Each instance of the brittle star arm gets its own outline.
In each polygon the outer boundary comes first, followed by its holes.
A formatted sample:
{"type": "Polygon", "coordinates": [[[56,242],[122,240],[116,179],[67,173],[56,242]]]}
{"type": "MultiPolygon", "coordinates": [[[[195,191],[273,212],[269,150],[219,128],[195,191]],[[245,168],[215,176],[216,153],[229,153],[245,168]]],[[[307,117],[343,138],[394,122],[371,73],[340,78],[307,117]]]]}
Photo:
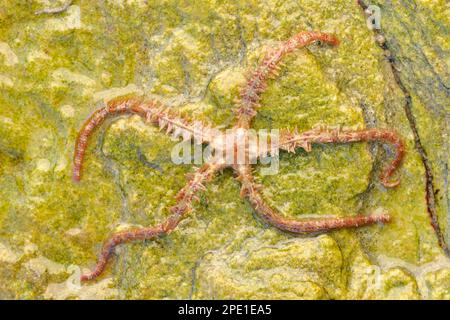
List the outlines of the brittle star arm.
{"type": "Polygon", "coordinates": [[[213,164],[205,164],[194,173],[187,184],[178,192],[176,199],[176,204],[170,208],[171,214],[166,221],[153,227],[146,227],[119,232],[112,235],[104,244],[96,265],[93,271],[87,274],[81,276],[81,281],[91,280],[97,278],[104,270],[110,257],[113,252],[115,247],[121,244],[133,241],[141,240],[154,239],[158,237],[170,234],[177,226],[180,222],[192,209],[193,201],[197,201],[199,192],[205,190],[204,184],[212,179],[217,171],[221,169],[221,165],[213,164]]]}
{"type": "Polygon", "coordinates": [[[82,172],[84,158],[89,139],[93,132],[108,118],[117,117],[126,114],[136,114],[157,126],[162,130],[165,129],[167,134],[172,134],[177,137],[180,136],[185,140],[193,139],[196,143],[210,142],[212,139],[212,131],[211,126],[204,125],[199,122],[192,123],[192,122],[171,111],[156,101],[143,101],[137,98],[119,98],[108,103],[106,107],[96,110],[84,123],[78,135],[75,146],[73,176],[73,180],[77,182],[80,181],[82,172]]]}
{"type": "Polygon", "coordinates": [[[238,180],[242,183],[241,192],[241,196],[245,196],[249,201],[255,211],[264,221],[281,230],[294,233],[308,233],[323,232],[337,229],[361,227],[379,222],[386,223],[390,221],[390,217],[386,214],[374,215],[358,215],[350,217],[323,218],[305,219],[293,219],[284,217],[268,205],[264,201],[259,191],[260,187],[255,184],[251,171],[251,167],[247,165],[241,165],[236,168],[238,175],[238,180]]]}
{"type": "Polygon", "coordinates": [[[301,147],[309,152],[311,149],[311,143],[341,143],[378,141],[391,144],[395,150],[395,155],[393,160],[381,172],[379,176],[380,182],[386,187],[394,187],[400,184],[400,180],[390,181],[389,180],[402,162],[405,152],[405,144],[398,134],[393,131],[385,129],[375,129],[356,130],[340,129],[334,129],[330,130],[324,129],[315,129],[299,134],[295,131],[285,131],[281,133],[279,141],[279,148],[293,153],[297,147],[301,147]]]}
{"type": "Polygon", "coordinates": [[[286,55],[315,41],[322,41],[334,46],[339,44],[338,39],[333,36],[328,34],[317,32],[300,32],[281,44],[278,48],[268,52],[258,67],[250,75],[240,92],[240,97],[237,101],[237,110],[238,126],[244,128],[249,128],[252,118],[256,116],[256,110],[259,106],[261,95],[266,88],[268,78],[275,78],[278,74],[282,60],[286,55]]]}

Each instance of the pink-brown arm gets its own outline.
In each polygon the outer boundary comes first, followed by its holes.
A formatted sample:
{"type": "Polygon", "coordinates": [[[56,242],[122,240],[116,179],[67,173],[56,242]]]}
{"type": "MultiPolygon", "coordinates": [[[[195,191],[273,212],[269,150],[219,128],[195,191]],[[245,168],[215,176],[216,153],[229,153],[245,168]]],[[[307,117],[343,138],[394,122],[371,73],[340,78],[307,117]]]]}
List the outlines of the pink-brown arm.
{"type": "Polygon", "coordinates": [[[182,137],[186,140],[191,138],[201,142],[209,142],[212,138],[210,126],[205,126],[200,123],[192,123],[171,111],[156,101],[145,101],[135,98],[120,98],[110,101],[106,107],[97,110],[86,120],[81,129],[76,140],[74,156],[73,180],[76,182],[80,181],[82,172],[84,159],[90,136],[108,118],[116,117],[127,114],[135,114],[144,118],[144,119],[165,130],[167,134],[175,134],[182,137]]]}
{"type": "Polygon", "coordinates": [[[193,202],[198,200],[198,193],[206,189],[204,184],[210,181],[221,167],[220,165],[212,164],[205,164],[194,173],[188,182],[178,193],[176,199],[176,204],[170,208],[171,215],[164,222],[152,227],[147,227],[135,229],[114,233],[104,244],[96,265],[93,271],[87,274],[81,275],[81,281],[86,281],[95,279],[103,272],[116,246],[128,242],[140,240],[154,239],[161,236],[170,234],[177,226],[180,222],[192,209],[193,202]]]}
{"type": "Polygon", "coordinates": [[[238,127],[249,128],[252,118],[256,116],[256,110],[259,106],[262,92],[266,89],[268,79],[277,76],[282,61],[285,56],[296,49],[301,48],[316,41],[322,41],[331,45],[336,46],[339,42],[334,36],[319,32],[300,32],[281,44],[278,48],[269,52],[265,57],[257,68],[250,75],[240,92],[240,96],[237,102],[237,109],[238,127]]]}
{"type": "Polygon", "coordinates": [[[389,222],[390,218],[388,214],[372,215],[359,215],[347,217],[304,219],[293,219],[284,217],[277,212],[272,208],[266,204],[258,190],[260,188],[254,183],[250,166],[243,165],[236,168],[238,175],[238,180],[242,183],[241,195],[247,198],[257,214],[267,223],[281,230],[294,233],[309,233],[324,232],[339,229],[360,227],[370,225],[378,222],[385,223],[389,222]]]}
{"type": "Polygon", "coordinates": [[[379,178],[381,183],[386,187],[393,187],[398,186],[401,180],[389,181],[392,176],[402,162],[405,152],[405,145],[403,140],[396,132],[385,129],[375,129],[356,130],[338,129],[326,130],[328,129],[316,129],[299,134],[295,131],[286,131],[281,133],[279,147],[292,153],[296,148],[301,147],[307,151],[311,151],[311,144],[316,143],[340,143],[363,142],[370,142],[377,141],[390,144],[393,148],[395,152],[394,159],[381,171],[379,178]]]}

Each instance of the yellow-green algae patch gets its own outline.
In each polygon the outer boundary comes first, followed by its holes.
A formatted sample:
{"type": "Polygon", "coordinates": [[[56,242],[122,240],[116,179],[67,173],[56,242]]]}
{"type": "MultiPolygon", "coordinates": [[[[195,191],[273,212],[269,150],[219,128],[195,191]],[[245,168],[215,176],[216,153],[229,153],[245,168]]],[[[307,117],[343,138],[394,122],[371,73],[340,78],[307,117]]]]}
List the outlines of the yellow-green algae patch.
{"type": "MultiPolygon", "coordinates": [[[[450,266],[438,245],[426,211],[424,169],[403,109],[404,99],[379,48],[375,44],[359,7],[352,1],[267,1],[225,2],[205,0],[192,4],[169,1],[75,1],[66,12],[55,15],[35,15],[48,1],[4,2],[0,10],[0,298],[90,299],[95,298],[177,298],[410,299],[450,299],[450,266]],[[120,95],[133,94],[156,98],[196,119],[208,120],[220,127],[233,124],[233,101],[248,72],[262,59],[266,48],[302,30],[319,30],[336,34],[342,43],[336,48],[312,45],[288,57],[277,81],[272,81],[263,96],[262,105],[254,125],[257,129],[288,128],[309,129],[318,124],[351,127],[377,127],[394,129],[406,139],[406,158],[398,174],[403,182],[398,188],[385,190],[375,177],[393,151],[380,145],[315,145],[311,153],[281,154],[279,175],[263,176],[257,166],[254,172],[268,202],[288,217],[299,218],[314,215],[350,216],[357,213],[388,212],[393,218],[392,223],[355,230],[343,230],[328,234],[297,237],[274,230],[254,217],[251,207],[239,197],[239,185],[228,170],[209,184],[192,214],[169,236],[153,241],[121,246],[102,278],[80,288],[68,285],[74,270],[92,268],[103,241],[113,231],[132,226],[148,226],[164,220],[177,192],[185,182],[185,174],[194,171],[192,165],[174,166],[169,155],[175,142],[134,116],[107,123],[91,140],[82,183],[74,184],[71,179],[73,145],[84,118],[107,100],[120,95]]],[[[448,140],[442,107],[445,103],[445,62],[442,51],[449,43],[441,34],[448,24],[443,1],[418,1],[414,9],[405,4],[375,1],[382,8],[382,26],[405,68],[401,72],[413,98],[413,112],[421,138],[432,166],[441,228],[448,234],[447,180],[448,140]]]]}

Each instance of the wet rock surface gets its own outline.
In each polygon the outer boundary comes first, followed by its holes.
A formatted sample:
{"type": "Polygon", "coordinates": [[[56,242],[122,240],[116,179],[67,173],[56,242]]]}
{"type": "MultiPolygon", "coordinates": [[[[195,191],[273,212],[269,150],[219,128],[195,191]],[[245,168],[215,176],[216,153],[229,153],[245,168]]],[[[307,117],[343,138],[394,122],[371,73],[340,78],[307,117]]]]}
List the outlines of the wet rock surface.
{"type": "Polygon", "coordinates": [[[35,11],[64,5],[65,1],[38,1],[22,4],[7,2],[0,10],[0,298],[77,299],[234,298],[311,299],[450,299],[450,263],[430,223],[427,195],[427,169],[433,176],[434,211],[444,239],[448,242],[448,81],[448,24],[444,1],[405,1],[395,4],[389,1],[372,1],[381,8],[382,30],[406,90],[411,94],[413,123],[405,112],[405,95],[392,72],[386,53],[374,42],[374,33],[367,28],[364,13],[354,1],[294,1],[235,4],[204,1],[193,6],[181,5],[174,1],[74,1],[63,13],[34,15],[35,11]],[[254,172],[267,202],[287,216],[299,218],[311,215],[352,215],[358,213],[387,212],[394,218],[391,224],[299,237],[279,232],[254,217],[251,207],[239,197],[239,184],[227,170],[210,183],[190,216],[167,238],[121,246],[100,280],[80,286],[76,275],[93,267],[103,240],[114,231],[133,226],[148,226],[164,220],[178,190],[185,184],[185,174],[193,171],[193,165],[173,165],[169,154],[176,143],[135,116],[109,122],[91,139],[83,180],[78,185],[71,181],[72,156],[77,132],[85,118],[108,99],[127,94],[156,98],[196,120],[206,119],[223,128],[234,123],[233,101],[246,75],[261,59],[266,49],[302,30],[318,30],[335,34],[342,42],[337,49],[314,44],[289,56],[279,78],[268,85],[254,128],[261,129],[298,127],[301,132],[317,125],[393,128],[406,140],[406,157],[400,170],[401,186],[387,190],[378,182],[377,173],[393,151],[379,144],[315,145],[311,153],[281,154],[279,175],[263,176],[258,165],[254,172]],[[414,134],[416,133],[427,156],[428,170],[414,134]]]}

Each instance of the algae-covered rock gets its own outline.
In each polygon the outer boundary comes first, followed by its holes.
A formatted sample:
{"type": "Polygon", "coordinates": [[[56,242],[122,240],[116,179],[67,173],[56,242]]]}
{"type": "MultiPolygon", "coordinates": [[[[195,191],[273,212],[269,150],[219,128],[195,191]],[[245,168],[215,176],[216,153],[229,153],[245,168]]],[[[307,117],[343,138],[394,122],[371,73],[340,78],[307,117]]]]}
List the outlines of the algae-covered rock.
{"type": "Polygon", "coordinates": [[[330,236],[322,236],[311,239],[290,239],[273,243],[271,235],[272,231],[266,231],[254,237],[249,238],[239,245],[239,249],[233,249],[234,245],[206,254],[196,268],[195,289],[194,298],[234,299],[238,298],[253,299],[321,299],[341,297],[344,287],[341,271],[343,264],[342,257],[338,245],[330,236]]]}
{"type": "Polygon", "coordinates": [[[270,1],[220,2],[209,0],[181,3],[177,1],[75,1],[59,14],[34,14],[45,8],[63,6],[65,1],[4,1],[0,7],[0,298],[31,299],[189,299],[229,298],[296,299],[450,299],[450,264],[430,222],[430,212],[436,216],[443,239],[448,243],[448,97],[448,24],[444,1],[371,1],[381,9],[381,27],[390,52],[383,51],[376,42],[360,6],[354,1],[270,1]],[[224,128],[234,123],[234,101],[247,75],[261,60],[268,48],[302,30],[319,30],[337,35],[341,43],[336,49],[315,43],[288,56],[278,78],[269,82],[254,124],[255,129],[297,128],[303,132],[317,125],[392,129],[404,138],[406,146],[405,158],[398,173],[402,185],[388,190],[379,183],[378,174],[394,151],[381,144],[314,145],[312,152],[281,153],[279,173],[272,176],[264,175],[259,164],[253,170],[266,201],[285,216],[293,218],[389,213],[393,222],[357,229],[336,231],[328,234],[296,236],[279,232],[256,218],[249,204],[239,196],[239,184],[227,169],[210,183],[191,213],[171,235],[155,240],[120,246],[104,274],[98,280],[81,285],[76,280],[80,273],[93,268],[103,242],[112,232],[136,226],[149,226],[165,220],[178,190],[186,183],[185,175],[194,171],[193,165],[175,165],[171,160],[171,148],[177,143],[136,116],[108,121],[90,140],[82,182],[75,184],[71,178],[74,143],[84,120],[96,109],[115,97],[131,95],[157,99],[185,115],[224,128]],[[395,58],[396,77],[386,56],[395,58]],[[411,95],[411,105],[405,108],[405,91],[411,95]]]}
{"type": "Polygon", "coordinates": [[[446,300],[450,300],[450,273],[448,268],[443,268],[436,271],[428,273],[425,277],[427,286],[429,291],[429,298],[436,300],[439,299],[446,300]]]}

